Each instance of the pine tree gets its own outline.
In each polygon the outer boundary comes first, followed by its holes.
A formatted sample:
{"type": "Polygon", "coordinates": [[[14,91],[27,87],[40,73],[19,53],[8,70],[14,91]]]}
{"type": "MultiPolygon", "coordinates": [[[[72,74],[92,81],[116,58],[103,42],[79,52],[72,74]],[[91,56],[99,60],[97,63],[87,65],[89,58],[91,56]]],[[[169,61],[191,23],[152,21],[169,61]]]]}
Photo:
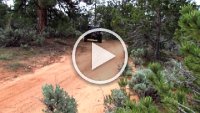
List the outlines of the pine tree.
{"type": "Polygon", "coordinates": [[[1,14],[0,21],[0,28],[4,28],[5,26],[4,22],[5,24],[7,19],[6,17],[8,12],[6,11],[9,9],[8,6],[1,1],[0,2],[0,16],[1,14]]]}
{"type": "Polygon", "coordinates": [[[136,0],[136,3],[139,8],[145,12],[145,17],[143,21],[144,25],[143,29],[145,30],[144,35],[149,41],[155,52],[154,51],[154,55],[155,59],[160,59],[161,55],[161,50],[164,49],[164,45],[167,43],[172,42],[173,36],[175,31],[178,26],[178,20],[180,16],[179,9],[180,11],[181,6],[183,6],[190,3],[190,1],[188,0],[145,0],[136,0]]]}
{"type": "Polygon", "coordinates": [[[188,68],[190,70],[196,75],[195,77],[197,78],[196,82],[199,87],[200,83],[200,11],[195,9],[190,5],[183,7],[181,11],[180,11],[182,15],[179,21],[179,27],[181,28],[176,31],[176,36],[178,41],[181,46],[181,51],[183,54],[185,58],[185,60],[184,58],[185,64],[188,68]]]}
{"type": "Polygon", "coordinates": [[[61,10],[70,18],[74,18],[76,14],[77,10],[76,6],[78,3],[77,1],[67,0],[15,0],[14,5],[14,9],[15,13],[18,12],[18,16],[24,16],[26,17],[28,15],[33,18],[37,21],[37,29],[40,34],[45,28],[51,19],[52,19],[52,15],[50,14],[54,14],[53,17],[60,16],[60,11],[54,7],[57,5],[58,5],[61,10]],[[50,15],[51,17],[49,17],[50,15]]]}

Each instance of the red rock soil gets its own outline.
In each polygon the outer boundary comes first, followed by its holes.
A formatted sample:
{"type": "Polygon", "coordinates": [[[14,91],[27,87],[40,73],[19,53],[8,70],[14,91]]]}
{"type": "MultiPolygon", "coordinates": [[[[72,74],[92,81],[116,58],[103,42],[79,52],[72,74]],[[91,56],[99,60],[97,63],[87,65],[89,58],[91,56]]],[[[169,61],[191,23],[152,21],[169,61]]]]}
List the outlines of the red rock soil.
{"type": "MultiPolygon", "coordinates": [[[[44,106],[41,101],[42,97],[42,93],[41,89],[43,85],[48,84],[54,84],[52,85],[59,84],[66,91],[72,96],[75,98],[78,104],[78,112],[81,113],[103,113],[104,108],[103,103],[104,96],[110,94],[110,90],[114,89],[119,88],[117,81],[115,81],[109,84],[105,85],[96,85],[88,83],[78,76],[73,67],[71,60],[71,56],[69,55],[63,55],[60,61],[56,63],[51,64],[42,68],[38,69],[32,73],[23,75],[18,77],[11,80],[7,80],[3,82],[1,82],[0,87],[0,113],[42,113],[42,108],[43,110],[44,106]]],[[[116,48],[116,47],[111,46],[111,47],[116,48]]]]}

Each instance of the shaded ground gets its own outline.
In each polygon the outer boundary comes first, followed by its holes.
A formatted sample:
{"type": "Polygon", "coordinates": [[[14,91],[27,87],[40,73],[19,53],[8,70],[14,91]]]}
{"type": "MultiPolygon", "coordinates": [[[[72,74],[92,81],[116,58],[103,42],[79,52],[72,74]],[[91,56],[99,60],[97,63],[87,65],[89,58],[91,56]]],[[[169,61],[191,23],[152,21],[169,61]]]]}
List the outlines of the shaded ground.
{"type": "Polygon", "coordinates": [[[73,45],[73,43],[64,43],[73,41],[74,42],[71,38],[70,41],[66,40],[65,41],[58,39],[47,39],[44,45],[46,46],[41,47],[21,48],[20,47],[16,48],[0,48],[0,83],[6,80],[11,80],[18,77],[23,75],[26,73],[33,73],[35,70],[48,65],[59,61],[60,60],[60,56],[66,54],[70,54],[70,50],[72,49],[73,45]],[[61,42],[62,42],[62,44],[58,43],[61,42]]]}
{"type": "MultiPolygon", "coordinates": [[[[5,81],[0,84],[0,113],[41,113],[44,106],[41,101],[42,97],[42,94],[41,89],[44,84],[54,84],[52,85],[59,84],[66,91],[71,95],[74,96],[77,101],[78,105],[78,109],[79,113],[102,113],[104,109],[103,103],[103,99],[105,95],[109,94],[111,89],[119,88],[118,87],[118,85],[116,81],[110,84],[105,85],[101,86],[90,84],[78,76],[74,69],[72,65],[71,58],[70,54],[65,54],[57,61],[56,62],[35,71],[31,73],[20,76],[11,80],[3,80],[5,81]]],[[[88,59],[86,58],[88,57],[82,57],[83,61],[88,59]]],[[[110,42],[104,42],[105,44],[110,42]]]]}

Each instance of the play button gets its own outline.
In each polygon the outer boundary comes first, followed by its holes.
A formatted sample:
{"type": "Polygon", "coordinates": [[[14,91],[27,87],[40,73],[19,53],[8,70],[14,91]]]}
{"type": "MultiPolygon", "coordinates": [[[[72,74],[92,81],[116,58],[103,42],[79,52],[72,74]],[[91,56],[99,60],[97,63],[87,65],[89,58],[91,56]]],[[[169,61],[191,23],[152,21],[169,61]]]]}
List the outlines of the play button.
{"type": "Polygon", "coordinates": [[[72,53],[72,61],[74,68],[77,73],[77,75],[79,75],[85,80],[91,83],[98,84],[106,84],[111,82],[117,79],[123,72],[127,64],[128,58],[127,50],[125,44],[118,34],[110,30],[102,28],[96,28],[98,29],[93,29],[88,31],[79,37],[74,46],[72,53]],[[102,35],[102,43],[97,43],[98,41],[98,37],[95,37],[95,32],[100,33],[98,32],[103,32],[102,35]],[[88,40],[86,43],[85,40],[82,40],[87,36],[88,40]],[[117,40],[113,38],[114,35],[117,39],[117,40]],[[112,34],[113,36],[109,35],[112,34]],[[93,33],[92,35],[90,34],[93,33]]]}
{"type": "Polygon", "coordinates": [[[115,57],[115,55],[106,50],[99,46],[93,43],[92,44],[92,70],[96,69],[98,67],[107,62],[115,57]]]}

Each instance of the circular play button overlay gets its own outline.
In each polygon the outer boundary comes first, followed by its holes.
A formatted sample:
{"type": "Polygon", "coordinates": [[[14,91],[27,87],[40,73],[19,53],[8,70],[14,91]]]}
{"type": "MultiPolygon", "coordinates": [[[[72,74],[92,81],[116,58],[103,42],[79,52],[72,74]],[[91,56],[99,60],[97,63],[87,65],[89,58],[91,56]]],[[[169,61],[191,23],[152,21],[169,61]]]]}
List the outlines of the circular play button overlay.
{"type": "Polygon", "coordinates": [[[87,81],[91,83],[98,84],[106,84],[111,82],[117,79],[123,72],[127,64],[128,59],[128,55],[126,46],[124,42],[119,35],[112,31],[107,29],[101,28],[97,28],[88,31],[81,35],[76,42],[73,49],[72,53],[72,57],[73,65],[75,69],[80,76],[87,81]]]}

